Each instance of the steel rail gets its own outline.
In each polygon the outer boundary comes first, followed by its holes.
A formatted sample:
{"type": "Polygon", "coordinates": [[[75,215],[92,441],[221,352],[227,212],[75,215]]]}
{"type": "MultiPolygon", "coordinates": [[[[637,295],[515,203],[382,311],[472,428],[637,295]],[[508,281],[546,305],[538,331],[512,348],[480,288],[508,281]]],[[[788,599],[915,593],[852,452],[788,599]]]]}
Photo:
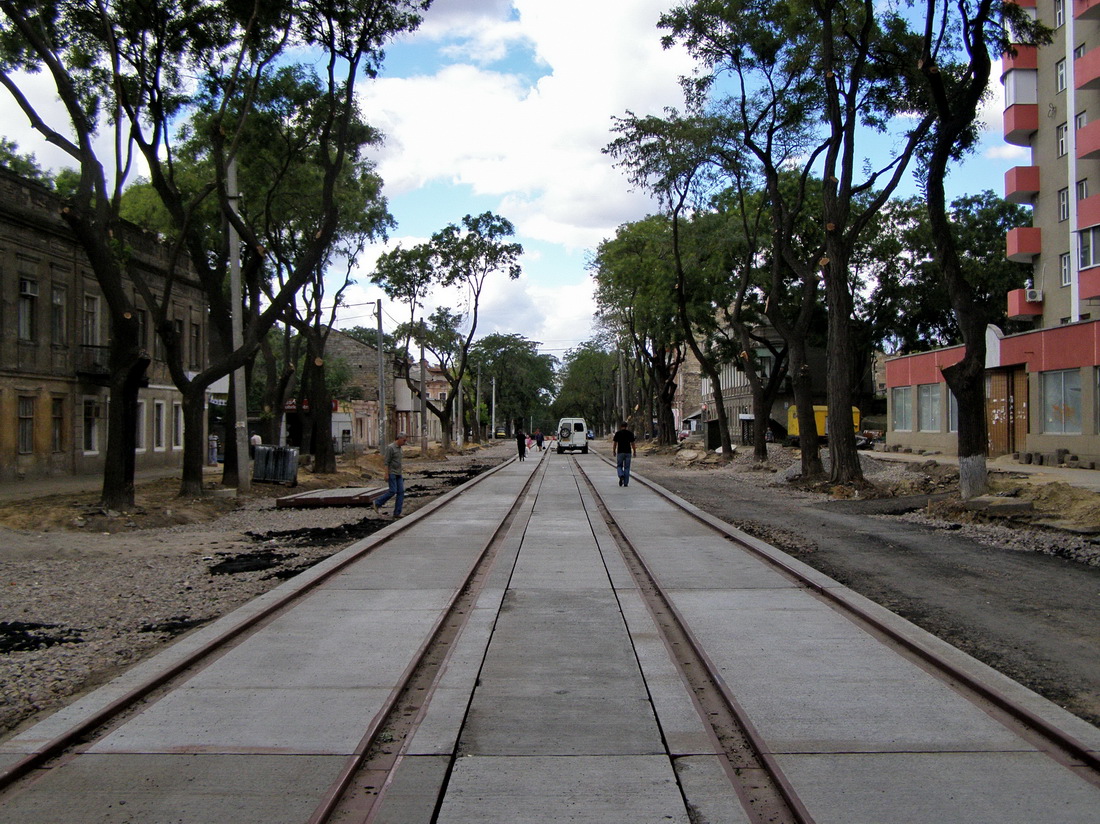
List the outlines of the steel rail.
{"type": "MultiPolygon", "coordinates": [[[[888,638],[894,643],[923,662],[935,672],[954,681],[975,695],[988,702],[1063,753],[1093,771],[1096,779],[1100,781],[1100,753],[1000,690],[946,658],[938,652],[883,621],[875,614],[849,599],[846,588],[826,586],[774,553],[782,555],[781,551],[754,539],[643,476],[632,474],[630,479],[639,481],[686,512],[700,522],[725,535],[728,539],[813,592],[845,613],[888,638]]],[[[1047,756],[1060,760],[1049,750],[1047,756]]]]}
{"type": "Polygon", "coordinates": [[[516,459],[511,458],[441,496],[402,520],[394,522],[384,536],[376,534],[364,539],[363,546],[300,587],[276,599],[259,611],[202,644],[172,665],[140,682],[124,694],[92,713],[20,759],[0,770],[0,792],[5,791],[18,780],[86,740],[97,729],[104,726],[155,691],[211,656],[235,640],[311,592],[355,562],[409,528],[412,523],[446,505],[469,489],[502,469],[516,459]]]}
{"type": "MultiPolygon", "coordinates": [[[[424,641],[417,650],[382,706],[372,719],[356,748],[348,757],[338,776],[331,784],[308,820],[308,824],[325,824],[337,813],[355,778],[365,767],[379,736],[400,708],[400,700],[445,634],[449,639],[460,633],[471,617],[472,610],[461,608],[479,594],[485,583],[484,574],[495,558],[495,551],[510,531],[536,477],[546,469],[540,465],[528,478],[515,497],[483,549],[470,565],[461,585],[457,587],[424,641]]],[[[400,751],[389,766],[383,788],[372,800],[357,807],[355,813],[357,821],[370,821],[412,738],[411,730],[400,745],[400,751]]],[[[449,641],[445,656],[430,667],[427,677],[433,689],[455,648],[449,641]]],[[[423,705],[418,715],[409,725],[414,731],[425,711],[423,705]]]]}
{"type": "MultiPolygon", "coordinates": [[[[780,766],[774,754],[722,677],[718,669],[688,625],[687,621],[664,591],[659,580],[635,546],[617,525],[616,520],[583,467],[576,463],[617,545],[626,558],[628,567],[640,570],[639,590],[670,650],[676,645],[657,616],[663,611],[669,615],[677,633],[701,665],[706,678],[717,692],[756,760],[767,774],[774,786],[763,791],[774,790],[785,809],[778,811],[782,821],[794,824],[814,824],[814,819],[780,766]],[[660,605],[654,607],[653,599],[660,605]]],[[[732,752],[720,745],[728,767],[726,771],[740,798],[744,798],[752,784],[760,784],[758,780],[740,781],[731,762],[732,752]]],[[[699,675],[689,675],[681,662],[679,654],[673,654],[673,659],[681,670],[694,700],[699,701],[697,689],[692,688],[692,682],[698,682],[699,675]]],[[[701,719],[713,730],[713,720],[700,711],[701,719]]],[[[769,814],[768,821],[776,821],[774,814],[769,814]]],[[[746,809],[749,814],[763,812],[746,809]]],[[[756,787],[754,793],[760,793],[762,788],[756,787]]]]}

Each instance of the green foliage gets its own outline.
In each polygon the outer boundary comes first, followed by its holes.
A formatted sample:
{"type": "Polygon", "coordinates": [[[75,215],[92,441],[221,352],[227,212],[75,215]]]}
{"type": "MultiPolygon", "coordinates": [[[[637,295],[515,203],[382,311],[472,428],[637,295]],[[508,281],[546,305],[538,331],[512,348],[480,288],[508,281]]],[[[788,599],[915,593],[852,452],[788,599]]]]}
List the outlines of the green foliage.
{"type": "MultiPolygon", "coordinates": [[[[876,233],[877,242],[872,251],[876,285],[867,303],[867,314],[873,329],[873,342],[890,353],[923,351],[963,342],[948,293],[933,258],[934,242],[923,200],[913,199],[894,203],[876,233]]],[[[1025,286],[1030,270],[1005,258],[1003,240],[1010,229],[1030,223],[1030,214],[1024,207],[1008,202],[988,190],[959,198],[951,204],[950,215],[966,279],[974,291],[974,305],[985,314],[984,322],[998,325],[1006,331],[1015,331],[1006,317],[1006,292],[1025,286]]]]}
{"type": "Polygon", "coordinates": [[[32,153],[19,153],[18,144],[0,135],[0,166],[7,169],[20,176],[37,182],[52,189],[54,182],[53,175],[39,166],[36,156],[32,153]]]}
{"type": "Polygon", "coordinates": [[[586,342],[566,353],[558,374],[559,390],[551,408],[552,417],[583,416],[592,428],[607,432],[612,428],[617,414],[615,408],[615,382],[618,365],[618,356],[605,341],[597,338],[586,342]]]}
{"type": "Polygon", "coordinates": [[[549,417],[549,408],[555,387],[555,370],[558,360],[550,355],[538,354],[538,342],[528,340],[521,335],[493,333],[480,339],[473,344],[470,351],[469,364],[471,379],[480,373],[482,384],[482,398],[488,397],[487,386],[496,378],[496,419],[501,422],[521,418],[526,421],[533,417],[537,422],[549,417]]]}

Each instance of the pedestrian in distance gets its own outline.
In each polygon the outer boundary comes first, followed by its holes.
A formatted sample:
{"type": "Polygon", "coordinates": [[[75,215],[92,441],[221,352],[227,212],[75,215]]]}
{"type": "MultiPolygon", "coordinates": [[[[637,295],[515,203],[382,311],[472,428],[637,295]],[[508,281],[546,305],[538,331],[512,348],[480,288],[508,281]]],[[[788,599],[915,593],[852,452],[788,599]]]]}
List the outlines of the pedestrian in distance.
{"type": "Polygon", "coordinates": [[[407,435],[403,432],[398,432],[395,441],[387,445],[381,452],[385,474],[389,490],[372,501],[373,510],[377,513],[381,513],[381,507],[392,498],[396,497],[393,516],[395,519],[402,516],[405,489],[403,475],[403,447],[407,441],[407,435]]]}
{"type": "Polygon", "coordinates": [[[616,468],[620,487],[629,486],[631,461],[636,452],[635,436],[625,421],[620,423],[619,429],[613,437],[614,452],[616,461],[616,468]]]}
{"type": "Polygon", "coordinates": [[[249,446],[249,451],[250,457],[255,457],[255,453],[256,447],[262,445],[262,439],[259,433],[255,433],[250,437],[249,446]]]}
{"type": "Polygon", "coordinates": [[[536,428],[534,435],[534,439],[536,448],[540,453],[543,449],[544,437],[540,429],[536,428]]]}
{"type": "Polygon", "coordinates": [[[516,436],[519,460],[524,462],[526,453],[526,445],[527,435],[521,430],[517,429],[516,436]]]}

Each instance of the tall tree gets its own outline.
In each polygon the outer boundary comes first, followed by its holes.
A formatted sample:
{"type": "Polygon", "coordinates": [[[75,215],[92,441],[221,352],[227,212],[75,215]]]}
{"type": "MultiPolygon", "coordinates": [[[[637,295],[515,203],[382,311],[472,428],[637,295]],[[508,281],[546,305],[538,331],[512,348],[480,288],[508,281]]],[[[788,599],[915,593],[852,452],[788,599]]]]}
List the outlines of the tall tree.
{"type": "MultiPolygon", "coordinates": [[[[619,227],[615,237],[600,244],[589,267],[596,282],[595,296],[598,314],[608,326],[617,328],[628,341],[641,366],[645,382],[652,390],[646,395],[653,400],[659,442],[667,445],[676,442],[676,431],[672,411],[677,385],[678,370],[683,361],[683,328],[680,323],[676,298],[676,276],[671,245],[672,235],[668,220],[661,216],[653,216],[619,227]]],[[[634,422],[649,430],[651,415],[647,413],[644,420],[634,422]]]]}
{"type": "MultiPolygon", "coordinates": [[[[929,131],[932,119],[921,105],[915,84],[917,44],[902,15],[889,8],[876,7],[872,0],[810,0],[804,3],[774,3],[769,0],[734,0],[722,3],[693,0],[663,15],[660,25],[669,30],[665,44],[682,43],[699,62],[698,73],[684,82],[692,103],[728,121],[728,132],[759,162],[771,202],[773,218],[773,241],[780,255],[772,262],[804,285],[807,303],[811,284],[823,279],[829,310],[828,370],[829,440],[834,482],[860,482],[862,474],[850,424],[852,342],[849,325],[854,306],[850,263],[855,245],[902,179],[907,166],[929,131]],[[823,230],[821,246],[811,254],[792,245],[793,229],[811,205],[806,198],[808,181],[817,173],[825,184],[817,218],[823,230]],[[889,133],[893,145],[876,164],[863,157],[869,132],[889,133]],[[785,191],[782,178],[794,172],[802,184],[785,191]],[[874,193],[861,202],[860,193],[874,193]]],[[[792,350],[791,376],[796,385],[804,376],[797,352],[792,350]]],[[[800,403],[800,426],[812,426],[812,410],[800,403]]]]}
{"type": "Polygon", "coordinates": [[[139,344],[135,305],[126,287],[124,250],[119,247],[119,203],[139,153],[168,217],[178,254],[187,253],[210,303],[211,324],[227,355],[193,377],[184,372],[172,319],[159,309],[171,283],[158,296],[150,285],[134,278],[134,288],[157,317],[157,330],[166,343],[174,382],[184,389],[185,444],[182,495],[202,492],[202,402],[207,386],[246,363],[269,328],[282,316],[297,290],[317,271],[337,229],[340,209],[335,194],[342,169],[357,145],[354,97],[356,78],[378,72],[384,43],[395,34],[416,28],[429,0],[353,0],[338,7],[310,1],[224,5],[178,0],[157,0],[142,6],[75,0],[41,7],[2,0],[3,50],[0,78],[36,130],[69,153],[79,167],[79,178],[65,215],[85,250],[108,305],[111,321],[111,397],[104,499],[126,505],[133,503],[134,415],[147,361],[139,344]],[[214,244],[195,215],[211,199],[225,227],[232,223],[242,240],[246,278],[264,266],[264,248],[251,227],[240,218],[226,175],[237,156],[261,80],[291,44],[310,54],[308,62],[323,67],[322,93],[309,108],[314,138],[311,150],[320,172],[321,192],[309,246],[298,260],[287,288],[246,327],[243,345],[234,349],[228,330],[232,310],[225,288],[229,255],[228,231],[214,244]],[[212,176],[199,180],[177,176],[178,141],[187,137],[178,124],[201,106],[210,112],[208,131],[212,176]],[[47,70],[65,109],[66,123],[50,124],[21,89],[18,69],[47,70]],[[97,139],[104,124],[115,130],[108,149],[102,151],[97,139]]]}
{"type": "Polygon", "coordinates": [[[618,358],[607,340],[595,338],[567,351],[558,374],[558,393],[550,409],[555,418],[574,416],[584,417],[595,430],[604,432],[613,431],[620,414],[616,406],[616,385],[618,358]]]}
{"type": "MultiPolygon", "coordinates": [[[[403,327],[406,352],[414,340],[434,353],[451,388],[439,403],[427,402],[428,409],[440,419],[445,440],[450,432],[455,408],[468,367],[469,353],[478,327],[481,297],[487,280],[491,275],[502,275],[511,280],[517,279],[522,271],[518,262],[523,250],[521,245],[506,240],[514,235],[514,226],[505,218],[487,212],[476,216],[466,215],[459,224],[450,224],[432,236],[430,241],[407,250],[400,247],[379,257],[372,280],[392,298],[404,302],[409,308],[409,321],[403,327]],[[437,287],[457,290],[459,312],[447,307],[438,308],[426,319],[418,315],[426,299],[437,287]]],[[[409,370],[406,357],[406,382],[419,398],[419,388],[409,370]]]]}
{"type": "Polygon", "coordinates": [[[960,493],[964,499],[984,494],[988,489],[988,436],[985,413],[985,337],[986,317],[960,254],[958,236],[948,214],[945,184],[950,164],[973,149],[978,135],[978,107],[989,91],[993,55],[1011,50],[1012,33],[1017,43],[1038,44],[1049,41],[1049,30],[1038,24],[1021,5],[997,0],[966,0],[942,4],[927,0],[919,65],[925,95],[934,117],[933,139],[921,161],[929,221],[935,241],[934,252],[965,346],[962,360],[943,370],[945,381],[957,399],[959,411],[958,452],[960,468],[960,493]]]}

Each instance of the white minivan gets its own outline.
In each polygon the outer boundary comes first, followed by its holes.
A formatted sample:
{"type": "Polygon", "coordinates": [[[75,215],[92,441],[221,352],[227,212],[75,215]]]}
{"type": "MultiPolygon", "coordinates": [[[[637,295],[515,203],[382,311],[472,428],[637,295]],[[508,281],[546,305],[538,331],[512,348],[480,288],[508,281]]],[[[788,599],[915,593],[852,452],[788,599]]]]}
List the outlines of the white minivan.
{"type": "Polygon", "coordinates": [[[588,451],[587,435],[588,429],[584,418],[562,418],[559,422],[557,432],[557,453],[560,454],[566,450],[579,450],[586,455],[588,451]]]}

